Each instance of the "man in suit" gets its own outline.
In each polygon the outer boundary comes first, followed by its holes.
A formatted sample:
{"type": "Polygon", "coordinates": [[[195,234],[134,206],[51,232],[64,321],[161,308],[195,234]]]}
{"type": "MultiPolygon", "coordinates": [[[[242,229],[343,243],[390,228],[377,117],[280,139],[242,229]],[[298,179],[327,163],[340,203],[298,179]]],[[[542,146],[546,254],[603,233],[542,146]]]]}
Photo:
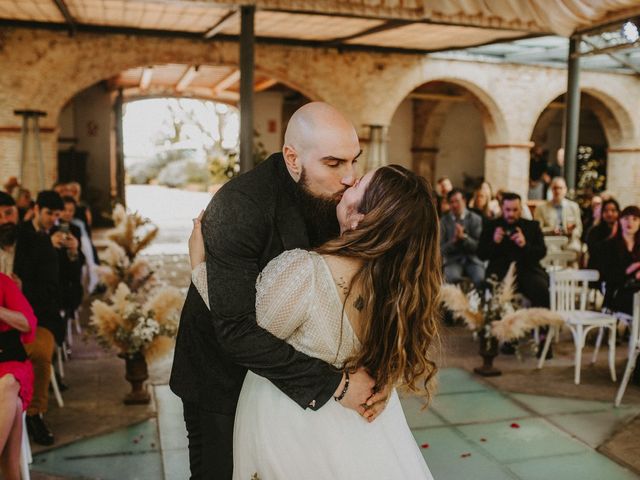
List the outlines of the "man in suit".
{"type": "Polygon", "coordinates": [[[566,198],[567,190],[567,186],[563,177],[556,177],[551,181],[552,199],[539,206],[535,212],[535,219],[539,222],[544,234],[553,235],[567,235],[569,238],[569,242],[566,248],[577,252],[581,252],[581,238],[583,230],[580,208],[578,204],[566,198]]]}
{"type": "Polygon", "coordinates": [[[447,283],[459,283],[462,279],[463,275],[467,275],[471,280],[476,288],[480,288],[485,276],[485,268],[483,263],[476,254],[482,229],[482,218],[475,213],[468,210],[463,193],[460,189],[455,188],[447,194],[447,200],[451,210],[440,219],[441,233],[441,239],[440,244],[443,257],[444,275],[447,283]]]}
{"type": "Polygon", "coordinates": [[[326,363],[303,354],[257,325],[255,314],[255,286],[257,277],[266,264],[285,250],[316,247],[339,233],[335,210],[343,192],[356,181],[355,164],[361,152],[356,132],[352,124],[330,105],[311,102],[298,110],[289,121],[282,152],[271,156],[251,171],[232,180],[219,190],[206,209],[202,222],[206,253],[210,312],[192,283],[182,313],[170,383],[171,388],[183,401],[185,422],[189,436],[191,479],[231,479],[233,465],[232,448],[234,415],[239,394],[247,369],[267,378],[302,408],[316,410],[347,389],[340,403],[368,417],[375,417],[384,407],[384,392],[374,393],[374,381],[363,369],[350,374],[349,383],[345,374],[326,363]],[[362,406],[371,403],[367,410],[362,406]]]}
{"type": "Polygon", "coordinates": [[[516,261],[517,286],[516,290],[527,298],[534,307],[549,307],[549,278],[539,261],[546,255],[546,248],[542,232],[537,221],[532,221],[521,218],[522,207],[520,195],[506,191],[501,198],[502,217],[489,223],[482,233],[478,249],[478,256],[482,259],[489,261],[486,273],[487,277],[494,275],[500,280],[504,278],[511,263],[516,261]]]}
{"type": "MultiPolygon", "coordinates": [[[[27,428],[34,442],[43,445],[50,445],[54,443],[54,436],[44,422],[43,417],[48,408],[48,393],[51,371],[51,363],[56,341],[60,344],[64,338],[65,324],[60,315],[61,303],[61,294],[59,280],[59,259],[56,248],[63,248],[67,241],[61,232],[51,234],[55,224],[64,207],[61,197],[54,191],[41,191],[37,196],[33,220],[19,224],[15,250],[14,273],[21,279],[24,295],[29,301],[38,319],[35,341],[24,346],[34,366],[34,393],[32,401],[27,410],[27,428]]],[[[70,247],[71,252],[77,252],[77,248],[70,247]]]]}

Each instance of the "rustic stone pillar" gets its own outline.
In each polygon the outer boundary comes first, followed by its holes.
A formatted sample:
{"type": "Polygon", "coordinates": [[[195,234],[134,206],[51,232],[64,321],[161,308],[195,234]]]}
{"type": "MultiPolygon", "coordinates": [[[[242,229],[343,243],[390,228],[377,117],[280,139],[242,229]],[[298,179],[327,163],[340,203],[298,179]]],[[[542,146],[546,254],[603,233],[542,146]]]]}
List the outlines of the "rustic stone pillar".
{"type": "Polygon", "coordinates": [[[611,192],[619,202],[622,208],[629,205],[640,205],[640,147],[633,147],[629,148],[612,148],[608,150],[607,169],[607,177],[606,190],[611,192]]]}
{"type": "Polygon", "coordinates": [[[412,155],[412,170],[419,175],[423,177],[431,183],[435,183],[435,175],[436,159],[438,152],[438,148],[434,147],[415,147],[411,149],[412,155]]]}
{"type": "Polygon", "coordinates": [[[532,142],[524,142],[520,144],[515,144],[485,145],[485,178],[492,186],[494,192],[501,189],[518,193],[526,202],[529,185],[529,170],[530,150],[533,145],[532,142]]]}

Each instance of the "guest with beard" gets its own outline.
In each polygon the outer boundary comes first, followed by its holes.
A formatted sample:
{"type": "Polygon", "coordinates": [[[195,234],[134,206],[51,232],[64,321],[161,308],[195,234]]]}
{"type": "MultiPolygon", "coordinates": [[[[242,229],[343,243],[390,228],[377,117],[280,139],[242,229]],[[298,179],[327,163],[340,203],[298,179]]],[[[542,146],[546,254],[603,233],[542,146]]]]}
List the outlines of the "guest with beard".
{"type": "Polygon", "coordinates": [[[182,399],[188,435],[191,479],[231,479],[233,466],[233,440],[234,418],[238,399],[247,369],[269,380],[303,409],[317,410],[333,398],[340,398],[341,406],[355,410],[372,420],[384,409],[387,392],[374,393],[375,380],[363,369],[345,373],[337,370],[330,364],[304,354],[257,325],[255,312],[256,280],[265,266],[284,251],[298,248],[313,249],[339,233],[336,206],[346,189],[356,181],[355,164],[361,152],[355,128],[343,115],[329,105],[317,102],[305,105],[292,115],[287,127],[282,153],[273,154],[251,171],[233,179],[220,189],[207,207],[202,220],[210,310],[191,283],[181,317],[170,384],[171,389],[182,399]]]}

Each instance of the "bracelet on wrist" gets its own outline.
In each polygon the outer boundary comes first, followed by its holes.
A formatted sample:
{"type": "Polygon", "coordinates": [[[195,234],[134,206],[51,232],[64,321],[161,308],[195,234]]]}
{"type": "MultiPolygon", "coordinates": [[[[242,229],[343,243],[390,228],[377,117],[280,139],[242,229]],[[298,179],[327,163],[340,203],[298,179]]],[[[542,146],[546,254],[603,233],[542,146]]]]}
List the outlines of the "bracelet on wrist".
{"type": "Polygon", "coordinates": [[[345,396],[348,390],[349,384],[349,372],[345,370],[345,384],[343,389],[339,396],[334,396],[334,400],[338,402],[340,402],[345,396]]]}

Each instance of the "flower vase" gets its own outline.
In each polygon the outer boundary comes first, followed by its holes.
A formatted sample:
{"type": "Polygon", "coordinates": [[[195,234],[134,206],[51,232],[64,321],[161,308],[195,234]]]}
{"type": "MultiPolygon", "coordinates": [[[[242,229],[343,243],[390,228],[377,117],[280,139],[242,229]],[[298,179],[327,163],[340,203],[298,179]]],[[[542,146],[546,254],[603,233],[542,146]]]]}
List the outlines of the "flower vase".
{"type": "Polygon", "coordinates": [[[142,405],[150,403],[150,396],[144,383],[148,378],[148,372],[146,360],[144,356],[141,352],[137,352],[131,355],[127,354],[119,355],[125,359],[125,363],[126,373],[125,378],[131,384],[132,390],[124,397],[124,404],[129,405],[142,405]]]}
{"type": "Polygon", "coordinates": [[[474,368],[474,372],[482,376],[490,377],[491,376],[498,376],[502,374],[501,371],[493,366],[493,360],[498,354],[498,340],[494,336],[489,334],[483,329],[479,333],[478,337],[480,341],[479,353],[483,360],[483,366],[474,368]]]}

